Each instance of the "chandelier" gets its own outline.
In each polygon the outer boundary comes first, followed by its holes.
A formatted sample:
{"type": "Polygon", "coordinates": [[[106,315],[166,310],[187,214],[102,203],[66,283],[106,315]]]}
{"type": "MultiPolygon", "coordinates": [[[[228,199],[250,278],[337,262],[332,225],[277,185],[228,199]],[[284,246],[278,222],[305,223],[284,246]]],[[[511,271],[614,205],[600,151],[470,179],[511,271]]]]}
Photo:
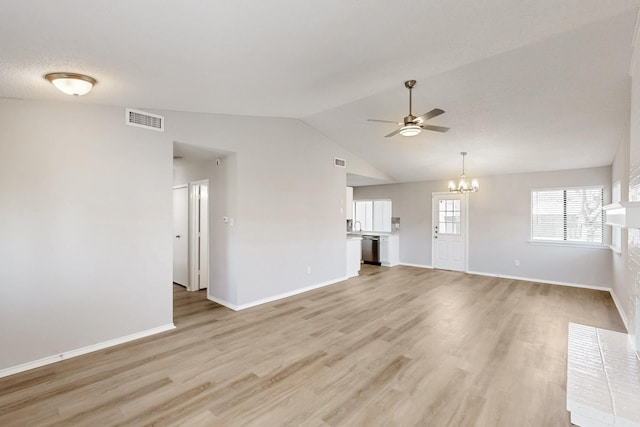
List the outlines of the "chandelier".
{"type": "Polygon", "coordinates": [[[455,180],[449,181],[448,187],[450,192],[458,193],[477,192],[479,188],[478,180],[474,179],[469,179],[465,174],[464,163],[464,159],[468,152],[461,152],[460,154],[462,157],[462,173],[456,184],[455,180]]]}

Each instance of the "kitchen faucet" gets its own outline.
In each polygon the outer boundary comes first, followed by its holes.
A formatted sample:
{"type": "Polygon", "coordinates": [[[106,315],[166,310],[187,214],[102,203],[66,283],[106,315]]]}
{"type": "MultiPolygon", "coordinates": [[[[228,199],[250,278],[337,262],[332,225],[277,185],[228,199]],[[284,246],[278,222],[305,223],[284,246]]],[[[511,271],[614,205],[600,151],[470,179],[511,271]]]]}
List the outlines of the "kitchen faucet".
{"type": "Polygon", "coordinates": [[[360,221],[355,221],[354,224],[354,231],[357,231],[362,232],[362,226],[360,221]],[[358,224],[360,224],[360,226],[358,230],[356,227],[357,223],[358,224]]]}

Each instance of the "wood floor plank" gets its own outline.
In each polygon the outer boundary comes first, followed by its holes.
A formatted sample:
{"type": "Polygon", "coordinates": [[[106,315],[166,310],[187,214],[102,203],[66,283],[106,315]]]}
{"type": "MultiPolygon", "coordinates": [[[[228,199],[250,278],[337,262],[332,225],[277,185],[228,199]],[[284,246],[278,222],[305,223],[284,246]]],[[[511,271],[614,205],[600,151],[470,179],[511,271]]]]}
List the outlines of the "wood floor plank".
{"type": "Polygon", "coordinates": [[[515,426],[570,426],[565,406],[567,323],[575,322],[618,331],[625,331],[608,292],[402,266],[391,268],[364,265],[360,277],[236,313],[206,299],[205,291],[189,292],[174,284],[174,316],[175,330],[0,379],[0,426],[110,426],[181,425],[204,426],[515,426]]]}

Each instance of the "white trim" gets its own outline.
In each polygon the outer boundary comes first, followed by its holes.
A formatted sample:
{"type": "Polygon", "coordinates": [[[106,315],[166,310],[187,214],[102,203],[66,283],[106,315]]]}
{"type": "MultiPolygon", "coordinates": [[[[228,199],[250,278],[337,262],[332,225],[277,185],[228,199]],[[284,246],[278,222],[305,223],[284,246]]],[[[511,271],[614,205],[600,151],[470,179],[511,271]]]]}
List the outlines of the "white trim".
{"type": "Polygon", "coordinates": [[[175,329],[175,325],[171,323],[162,326],[138,332],[110,340],[68,351],[11,367],[0,370],[0,378],[15,374],[64,360],[118,345],[160,333],[175,329]]]}
{"type": "Polygon", "coordinates": [[[610,289],[609,291],[611,295],[612,299],[621,318],[624,324],[627,331],[631,330],[630,329],[629,326],[629,322],[625,312],[624,313],[623,307],[613,289],[610,289]]]}
{"type": "Polygon", "coordinates": [[[464,206],[464,227],[465,231],[464,233],[465,255],[464,265],[462,270],[450,270],[453,271],[459,271],[464,272],[468,269],[469,263],[469,196],[468,192],[464,193],[452,192],[449,191],[445,192],[431,192],[431,209],[432,223],[430,232],[431,234],[431,257],[432,265],[435,265],[435,252],[436,240],[434,237],[434,232],[435,226],[439,224],[438,216],[435,211],[434,198],[437,196],[441,196],[450,195],[454,196],[458,195],[463,196],[464,206]]]}
{"type": "Polygon", "coordinates": [[[207,294],[207,299],[211,301],[219,304],[232,310],[237,311],[238,311],[238,306],[227,301],[219,298],[217,298],[207,294]]]}
{"type": "Polygon", "coordinates": [[[347,275],[333,280],[322,282],[317,284],[276,295],[240,305],[233,304],[221,299],[216,298],[211,296],[207,296],[208,299],[222,305],[235,311],[238,311],[286,298],[323,287],[327,286],[347,280],[347,275]]]}
{"type": "Polygon", "coordinates": [[[530,278],[517,276],[506,275],[491,273],[472,271],[466,271],[466,273],[470,274],[493,277],[524,281],[547,284],[564,286],[587,289],[605,291],[610,291],[611,287],[607,285],[599,286],[581,284],[568,282],[554,281],[534,278],[530,278]]]}
{"type": "MultiPolygon", "coordinates": [[[[188,262],[189,274],[189,282],[188,291],[196,291],[208,288],[210,283],[209,274],[210,268],[207,269],[206,286],[203,288],[200,287],[200,280],[198,266],[198,259],[205,259],[210,261],[209,252],[210,248],[209,241],[209,228],[210,224],[209,205],[209,179],[203,179],[201,180],[191,181],[188,185],[189,190],[188,195],[189,199],[188,218],[189,246],[188,262]],[[198,197],[203,186],[206,186],[207,196],[204,202],[206,205],[206,213],[204,218],[200,217],[201,212],[199,208],[198,197]],[[201,243],[204,239],[203,247],[199,247],[198,232],[195,225],[200,221],[206,221],[205,234],[200,241],[201,243]],[[206,254],[200,254],[203,248],[206,254]]],[[[202,197],[200,201],[202,204],[202,197]]]]}
{"type": "Polygon", "coordinates": [[[399,265],[404,266],[421,268],[430,269],[434,269],[434,267],[430,265],[416,264],[408,263],[404,263],[400,262],[399,265]]]}
{"type": "Polygon", "coordinates": [[[629,69],[629,76],[632,76],[635,65],[638,58],[638,50],[635,48],[640,48],[638,45],[638,41],[640,40],[640,10],[636,16],[636,20],[632,42],[632,52],[630,64],[629,69]]]}
{"type": "Polygon", "coordinates": [[[574,241],[556,240],[547,240],[538,239],[534,240],[529,240],[528,243],[533,245],[550,246],[557,246],[578,248],[595,249],[604,249],[611,250],[610,245],[603,243],[595,243],[574,241]]]}

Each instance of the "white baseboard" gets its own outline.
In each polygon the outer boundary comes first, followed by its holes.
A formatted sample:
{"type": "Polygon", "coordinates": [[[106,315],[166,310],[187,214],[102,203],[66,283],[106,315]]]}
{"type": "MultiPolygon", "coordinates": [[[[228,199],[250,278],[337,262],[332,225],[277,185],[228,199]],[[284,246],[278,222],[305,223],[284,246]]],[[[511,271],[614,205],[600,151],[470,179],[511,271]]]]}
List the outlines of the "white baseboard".
{"type": "Polygon", "coordinates": [[[609,291],[613,300],[617,310],[624,324],[627,331],[629,331],[630,330],[629,325],[630,327],[629,322],[625,312],[621,303],[618,298],[613,289],[610,289],[609,291]]]}
{"type": "Polygon", "coordinates": [[[339,278],[323,282],[309,286],[262,299],[239,305],[233,304],[226,301],[214,297],[208,296],[209,300],[213,301],[233,310],[238,311],[271,302],[289,297],[320,288],[344,281],[348,279],[347,275],[339,278]]]}
{"type": "Polygon", "coordinates": [[[428,269],[433,269],[433,266],[427,265],[418,264],[406,263],[401,262],[399,265],[411,267],[423,268],[428,269]]]}
{"type": "Polygon", "coordinates": [[[232,310],[237,311],[238,311],[237,305],[236,305],[225,300],[207,295],[207,299],[214,302],[226,307],[232,310]]]}
{"type": "Polygon", "coordinates": [[[466,273],[484,276],[503,278],[517,280],[525,281],[548,284],[564,286],[580,288],[596,290],[605,291],[610,291],[612,287],[605,285],[601,286],[597,286],[574,283],[557,281],[553,281],[540,279],[523,277],[482,272],[472,271],[466,271],[466,273]]]}
{"type": "Polygon", "coordinates": [[[61,361],[121,344],[153,335],[175,329],[175,325],[171,323],[162,326],[142,331],[121,337],[65,352],[40,359],[0,370],[0,378],[15,374],[61,361]]]}

